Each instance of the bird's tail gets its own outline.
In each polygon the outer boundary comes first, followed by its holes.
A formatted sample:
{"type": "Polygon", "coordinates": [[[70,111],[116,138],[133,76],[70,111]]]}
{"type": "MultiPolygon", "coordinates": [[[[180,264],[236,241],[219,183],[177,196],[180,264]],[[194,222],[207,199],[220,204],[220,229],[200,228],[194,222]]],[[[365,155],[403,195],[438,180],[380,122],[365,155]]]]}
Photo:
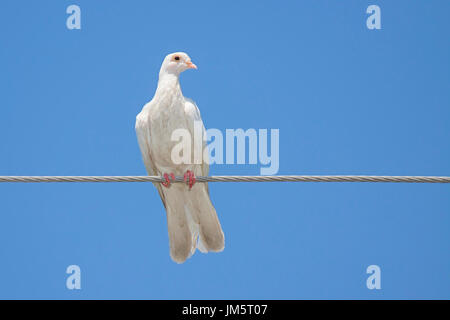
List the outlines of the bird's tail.
{"type": "Polygon", "coordinates": [[[162,197],[166,207],[171,258],[178,263],[182,263],[194,253],[197,247],[203,253],[210,251],[218,252],[224,250],[224,235],[214,207],[211,202],[207,189],[201,185],[195,185],[190,191],[186,190],[186,186],[179,184],[174,184],[170,188],[162,190],[162,197]]]}

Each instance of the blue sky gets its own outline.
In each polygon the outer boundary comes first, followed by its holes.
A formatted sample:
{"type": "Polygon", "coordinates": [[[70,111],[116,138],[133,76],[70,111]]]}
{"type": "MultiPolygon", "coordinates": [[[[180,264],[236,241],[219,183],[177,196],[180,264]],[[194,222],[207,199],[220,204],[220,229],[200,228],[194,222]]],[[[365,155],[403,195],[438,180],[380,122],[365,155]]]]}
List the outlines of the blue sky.
{"type": "MultiPolygon", "coordinates": [[[[160,64],[167,53],[185,50],[200,69],[183,73],[181,80],[184,94],[196,100],[207,128],[278,128],[280,132],[280,174],[450,175],[450,57],[448,1],[356,1],[248,1],[241,3],[202,1],[9,1],[0,3],[0,86],[1,90],[0,145],[0,175],[141,175],[146,174],[134,132],[135,116],[154,94],[160,64]],[[382,30],[367,30],[365,9],[372,3],[381,7],[382,30]],[[66,29],[66,7],[72,4],[81,6],[82,30],[66,29]]],[[[67,184],[0,184],[0,299],[49,299],[308,299],[312,298],[367,299],[450,298],[450,186],[434,184],[304,183],[210,183],[211,195],[226,236],[226,248],[221,254],[197,254],[180,266],[170,260],[165,212],[154,186],[144,183],[90,184],[73,183],[67,184]],[[82,290],[66,290],[66,267],[73,264],[81,266],[82,290]],[[366,267],[375,264],[381,267],[381,291],[366,288],[366,267]]],[[[259,175],[259,165],[212,165],[211,175],[259,175]]]]}

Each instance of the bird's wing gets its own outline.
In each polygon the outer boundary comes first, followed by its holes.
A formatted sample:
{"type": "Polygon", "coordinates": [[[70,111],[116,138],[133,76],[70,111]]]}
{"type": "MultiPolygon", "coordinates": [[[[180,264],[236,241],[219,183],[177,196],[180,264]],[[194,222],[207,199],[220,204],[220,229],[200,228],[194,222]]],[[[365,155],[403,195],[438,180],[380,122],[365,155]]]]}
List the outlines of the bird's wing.
{"type": "MultiPolygon", "coordinates": [[[[155,166],[154,162],[153,162],[150,150],[151,137],[150,132],[150,123],[148,120],[148,116],[146,112],[143,110],[136,118],[136,123],[135,128],[139,146],[141,151],[142,156],[148,175],[152,176],[159,175],[158,171],[155,166]]],[[[162,201],[166,208],[166,203],[164,194],[160,183],[154,183],[154,184],[158,191],[162,201]]]]}
{"type": "MultiPolygon", "coordinates": [[[[188,222],[193,221],[197,226],[197,230],[193,230],[200,235],[198,242],[198,247],[201,252],[213,251],[217,252],[223,250],[224,246],[224,235],[215,209],[210,199],[208,183],[200,183],[187,193],[189,196],[185,198],[187,202],[186,207],[188,214],[188,222]]],[[[185,111],[188,122],[192,123],[195,121],[199,121],[202,126],[202,134],[207,134],[201,118],[199,110],[194,101],[190,99],[186,99],[185,104],[185,111]]],[[[203,176],[207,176],[209,172],[209,165],[207,159],[203,159],[202,163],[196,166],[197,171],[200,172],[203,176]]],[[[204,150],[206,146],[206,141],[202,139],[202,150],[204,150]]],[[[191,134],[193,133],[193,129],[191,128],[191,134]]]]}
{"type": "MultiPolygon", "coordinates": [[[[191,99],[185,97],[185,111],[188,121],[192,122],[197,121],[201,123],[202,127],[202,135],[206,135],[206,130],[202,121],[200,111],[195,102],[191,99]]],[[[208,176],[209,172],[209,159],[205,159],[205,157],[208,157],[208,153],[203,153],[203,158],[201,166],[201,174],[204,176],[208,176]]],[[[205,139],[202,139],[202,153],[207,146],[205,139]]],[[[207,184],[205,184],[207,189],[209,195],[209,188],[207,184]]],[[[191,130],[191,134],[193,134],[193,130],[191,130]]]]}

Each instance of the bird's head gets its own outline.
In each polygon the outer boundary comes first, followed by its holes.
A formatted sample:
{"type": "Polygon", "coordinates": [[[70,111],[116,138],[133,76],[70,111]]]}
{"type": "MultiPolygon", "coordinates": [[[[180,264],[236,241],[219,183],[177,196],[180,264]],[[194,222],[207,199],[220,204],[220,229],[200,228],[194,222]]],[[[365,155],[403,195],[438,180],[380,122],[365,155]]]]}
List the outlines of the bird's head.
{"type": "Polygon", "coordinates": [[[197,69],[197,66],[192,62],[190,58],[186,53],[182,52],[175,52],[177,53],[172,53],[166,56],[163,62],[161,67],[160,74],[173,74],[178,76],[180,73],[188,69],[197,69]]]}

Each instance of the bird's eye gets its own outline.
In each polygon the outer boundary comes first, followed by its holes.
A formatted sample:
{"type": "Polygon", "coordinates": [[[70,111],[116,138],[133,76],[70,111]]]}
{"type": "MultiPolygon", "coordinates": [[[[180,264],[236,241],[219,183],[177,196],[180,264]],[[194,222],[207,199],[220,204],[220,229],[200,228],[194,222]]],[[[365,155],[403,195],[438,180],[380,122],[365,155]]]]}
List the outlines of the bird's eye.
{"type": "Polygon", "coordinates": [[[175,56],[174,59],[174,60],[179,61],[180,59],[180,57],[179,56],[175,56]]]}

